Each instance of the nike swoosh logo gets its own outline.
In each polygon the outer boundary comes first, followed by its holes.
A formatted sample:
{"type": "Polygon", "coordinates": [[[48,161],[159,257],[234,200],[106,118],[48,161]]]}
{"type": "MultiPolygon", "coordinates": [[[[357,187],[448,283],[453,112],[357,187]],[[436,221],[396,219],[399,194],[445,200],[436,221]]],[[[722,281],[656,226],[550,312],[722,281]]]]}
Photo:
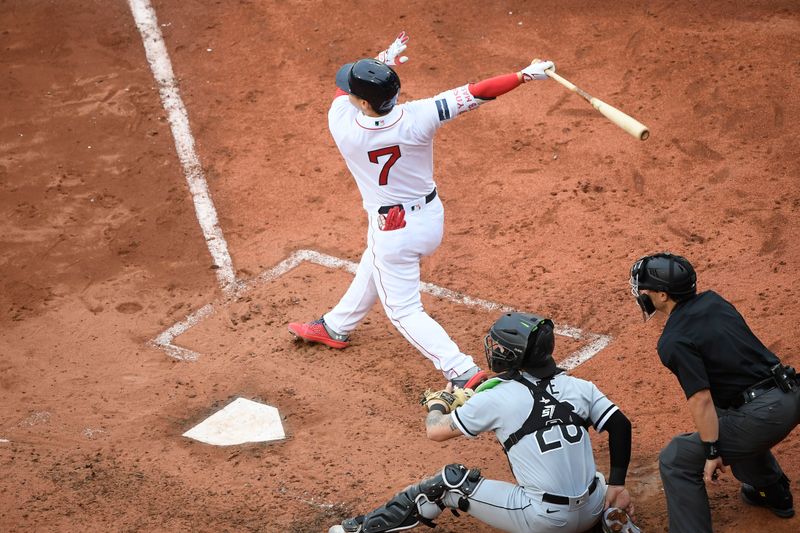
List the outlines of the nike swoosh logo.
{"type": "Polygon", "coordinates": [[[549,513],[547,514],[558,512],[558,510],[554,510],[546,509],[546,513],[549,513]]]}

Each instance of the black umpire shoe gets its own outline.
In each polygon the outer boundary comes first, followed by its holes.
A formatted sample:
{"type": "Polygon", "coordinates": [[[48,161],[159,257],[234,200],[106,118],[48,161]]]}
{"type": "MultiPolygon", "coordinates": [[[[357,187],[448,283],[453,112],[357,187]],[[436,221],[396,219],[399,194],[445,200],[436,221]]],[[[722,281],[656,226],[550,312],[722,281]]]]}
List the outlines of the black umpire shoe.
{"type": "Polygon", "coordinates": [[[793,499],[787,483],[782,482],[762,490],[759,490],[748,484],[743,483],[740,491],[741,497],[745,503],[755,506],[760,506],[765,507],[771,511],[777,516],[783,518],[790,518],[794,516],[793,499]]]}

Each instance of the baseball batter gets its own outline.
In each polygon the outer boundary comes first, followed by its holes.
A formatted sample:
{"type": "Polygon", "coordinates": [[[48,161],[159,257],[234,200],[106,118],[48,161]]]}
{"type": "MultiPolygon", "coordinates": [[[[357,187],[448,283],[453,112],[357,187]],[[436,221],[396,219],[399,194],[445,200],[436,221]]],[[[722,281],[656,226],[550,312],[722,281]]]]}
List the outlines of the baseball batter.
{"type": "Polygon", "coordinates": [[[391,67],[406,61],[408,57],[399,55],[406,49],[408,36],[402,32],[388,49],[380,53],[376,59],[363,59],[342,66],[336,76],[337,91],[328,115],[331,134],[359,188],[368,220],[367,245],[352,283],[337,305],[318,320],[307,323],[289,323],[289,330],[297,337],[339,349],[347,347],[350,334],[367,314],[376,301],[380,300],[388,317],[402,335],[440,370],[445,378],[460,386],[473,385],[485,375],[469,355],[462,352],[441,326],[424,311],[420,296],[420,258],[434,252],[442,241],[444,210],[436,188],[433,165],[433,138],[441,126],[528,81],[546,79],[545,70],[555,68],[551,61],[536,61],[520,71],[451,89],[430,98],[397,104],[401,80],[391,67]]]}
{"type": "Polygon", "coordinates": [[[583,532],[600,523],[609,530],[625,533],[639,532],[631,519],[633,508],[630,496],[624,485],[631,451],[631,424],[622,412],[593,383],[569,376],[556,366],[552,356],[554,345],[553,322],[534,315],[509,312],[497,320],[484,340],[487,362],[492,371],[503,372],[499,380],[484,383],[485,390],[475,393],[447,386],[446,390],[424,395],[423,401],[429,411],[426,421],[427,436],[433,440],[442,441],[459,436],[474,438],[484,432],[493,431],[507,456],[517,484],[483,478],[479,471],[460,464],[447,465],[437,474],[403,490],[381,507],[332,527],[328,533],[377,533],[409,529],[421,523],[428,525],[446,508],[463,511],[500,530],[516,532],[559,533],[583,532]],[[608,486],[603,475],[596,471],[588,430],[589,426],[608,432],[611,463],[608,486]]]}

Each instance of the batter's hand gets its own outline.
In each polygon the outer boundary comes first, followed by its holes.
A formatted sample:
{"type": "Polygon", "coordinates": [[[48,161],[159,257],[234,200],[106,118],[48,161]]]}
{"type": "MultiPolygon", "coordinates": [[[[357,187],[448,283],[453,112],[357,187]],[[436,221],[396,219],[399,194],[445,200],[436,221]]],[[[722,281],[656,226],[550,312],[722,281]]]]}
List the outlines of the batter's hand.
{"type": "Polygon", "coordinates": [[[382,229],[384,231],[390,231],[404,228],[406,225],[406,221],[404,220],[405,214],[405,210],[398,206],[395,206],[390,209],[385,218],[382,229]]]}
{"type": "Polygon", "coordinates": [[[407,44],[409,37],[403,30],[387,49],[379,53],[376,59],[390,66],[395,66],[407,62],[409,58],[406,56],[399,56],[407,48],[407,44]]]}
{"type": "Polygon", "coordinates": [[[548,77],[544,70],[552,69],[555,72],[555,64],[551,61],[542,61],[535,58],[531,64],[520,71],[523,83],[533,80],[546,80],[548,77]]]}

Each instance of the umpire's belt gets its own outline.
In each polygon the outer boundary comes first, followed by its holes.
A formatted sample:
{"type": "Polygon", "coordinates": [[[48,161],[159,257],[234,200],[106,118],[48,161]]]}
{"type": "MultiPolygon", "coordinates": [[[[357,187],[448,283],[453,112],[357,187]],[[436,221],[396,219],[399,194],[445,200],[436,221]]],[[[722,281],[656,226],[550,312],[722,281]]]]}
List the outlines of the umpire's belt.
{"type": "Polygon", "coordinates": [[[738,408],[745,404],[749,403],[767,392],[768,392],[777,387],[775,380],[771,377],[770,377],[749,387],[730,402],[729,408],[734,409],[738,408]]]}
{"type": "Polygon", "coordinates": [[[585,494],[580,496],[571,498],[569,497],[544,493],[542,496],[542,501],[545,502],[558,505],[568,505],[572,502],[573,504],[578,505],[585,502],[585,499],[592,494],[596,490],[598,482],[597,476],[595,477],[589,487],[585,494]]]}
{"type": "Polygon", "coordinates": [[[432,192],[422,198],[401,204],[382,206],[378,209],[378,213],[383,215],[387,214],[392,207],[399,207],[404,210],[409,211],[416,211],[422,209],[422,207],[435,199],[437,195],[437,191],[435,187],[432,192]]]}

